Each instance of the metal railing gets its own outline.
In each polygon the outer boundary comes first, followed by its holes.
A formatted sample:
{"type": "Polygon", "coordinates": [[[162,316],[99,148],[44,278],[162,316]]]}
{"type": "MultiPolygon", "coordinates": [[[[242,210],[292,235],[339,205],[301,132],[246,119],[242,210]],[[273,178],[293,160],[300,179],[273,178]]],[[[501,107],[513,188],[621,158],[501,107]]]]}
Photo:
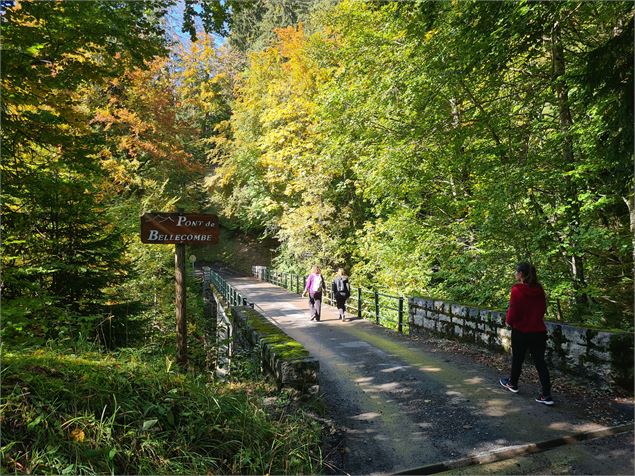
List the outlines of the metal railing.
{"type": "MultiPolygon", "coordinates": [[[[381,326],[396,330],[401,334],[409,331],[409,325],[406,316],[407,310],[404,305],[405,300],[404,296],[398,296],[382,293],[377,290],[351,286],[351,295],[346,304],[346,311],[360,319],[369,319],[381,326]]],[[[307,276],[301,276],[294,273],[282,272],[265,268],[256,276],[259,278],[298,294],[302,293],[306,285],[307,276]]],[[[335,300],[332,293],[331,284],[325,280],[326,289],[324,295],[324,302],[331,305],[335,305],[335,300]]]]}
{"type": "Polygon", "coordinates": [[[249,301],[230,284],[215,271],[208,268],[204,270],[204,281],[212,284],[215,288],[222,296],[227,304],[230,306],[249,306],[253,308],[256,307],[254,303],[249,301]]]}

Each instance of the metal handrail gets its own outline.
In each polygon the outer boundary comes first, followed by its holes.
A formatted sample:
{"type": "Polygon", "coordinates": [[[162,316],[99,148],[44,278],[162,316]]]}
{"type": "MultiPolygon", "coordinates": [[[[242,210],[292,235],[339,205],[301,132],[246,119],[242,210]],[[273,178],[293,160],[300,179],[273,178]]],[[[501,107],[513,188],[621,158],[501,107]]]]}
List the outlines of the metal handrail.
{"type": "MultiPolygon", "coordinates": [[[[408,320],[404,318],[406,311],[404,307],[405,297],[382,293],[377,290],[351,286],[351,295],[346,304],[346,310],[360,318],[369,318],[374,320],[376,324],[390,328],[396,328],[399,333],[403,333],[404,326],[408,327],[408,320]],[[364,299],[364,295],[371,295],[372,299],[364,299]],[[393,301],[389,303],[385,302],[387,299],[393,301]]],[[[293,273],[279,271],[274,269],[264,268],[263,272],[258,276],[266,281],[300,295],[305,288],[307,276],[303,276],[293,273]]],[[[332,295],[331,282],[325,281],[324,301],[329,304],[334,304],[335,300],[332,295]]]]}
{"type": "Polygon", "coordinates": [[[230,306],[248,306],[254,308],[255,304],[242,295],[241,293],[218,274],[216,271],[210,269],[208,270],[204,270],[204,278],[206,282],[210,282],[214,287],[222,296],[227,304],[230,306]]]}

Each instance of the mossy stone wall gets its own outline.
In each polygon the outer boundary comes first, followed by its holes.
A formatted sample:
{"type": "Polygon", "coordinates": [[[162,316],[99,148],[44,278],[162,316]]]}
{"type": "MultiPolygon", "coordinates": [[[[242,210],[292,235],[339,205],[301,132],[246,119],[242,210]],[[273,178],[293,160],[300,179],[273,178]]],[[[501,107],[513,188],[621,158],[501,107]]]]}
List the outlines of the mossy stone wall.
{"type": "Polygon", "coordinates": [[[273,375],[280,387],[291,387],[306,393],[316,393],[319,389],[319,361],[311,357],[303,345],[291,338],[257,311],[247,306],[231,307],[231,313],[237,332],[244,344],[253,348],[259,346],[264,369],[273,375]]]}
{"type": "MultiPolygon", "coordinates": [[[[618,387],[633,393],[633,334],[596,330],[552,322],[546,322],[548,337],[547,360],[552,367],[592,379],[611,387],[618,387]]],[[[444,301],[414,297],[409,299],[409,312],[410,334],[415,335],[424,335],[430,333],[450,338],[456,338],[496,350],[511,351],[511,332],[505,325],[505,312],[462,305],[444,301]]]]}

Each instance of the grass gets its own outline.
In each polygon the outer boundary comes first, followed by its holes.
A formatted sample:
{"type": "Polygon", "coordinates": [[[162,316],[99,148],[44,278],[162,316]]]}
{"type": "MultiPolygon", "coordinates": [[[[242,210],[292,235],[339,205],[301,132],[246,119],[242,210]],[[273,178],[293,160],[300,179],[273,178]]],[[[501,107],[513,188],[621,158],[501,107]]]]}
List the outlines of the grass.
{"type": "Polygon", "coordinates": [[[273,387],[254,375],[224,383],[211,383],[205,375],[177,373],[165,356],[131,349],[109,354],[97,352],[69,353],[64,350],[47,348],[4,351],[2,355],[2,398],[0,406],[0,423],[2,430],[1,473],[38,474],[280,474],[316,473],[320,471],[319,424],[305,416],[301,409],[273,413],[267,410],[264,401],[284,397],[274,393],[273,387]]]}

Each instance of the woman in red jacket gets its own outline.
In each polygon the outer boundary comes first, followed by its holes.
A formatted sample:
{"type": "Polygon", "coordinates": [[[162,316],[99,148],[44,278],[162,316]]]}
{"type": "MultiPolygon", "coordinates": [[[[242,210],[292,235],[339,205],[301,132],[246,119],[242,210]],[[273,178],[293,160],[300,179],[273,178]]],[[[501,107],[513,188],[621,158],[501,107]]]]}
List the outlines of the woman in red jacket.
{"type": "Polygon", "coordinates": [[[542,393],[536,398],[537,402],[547,405],[555,404],[551,396],[550,375],[544,358],[546,349],[547,333],[544,318],[546,310],[546,299],[544,291],[537,279],[535,266],[524,262],[517,265],[515,276],[518,283],[513,285],[511,291],[511,296],[506,318],[507,325],[511,327],[512,347],[512,359],[511,374],[509,378],[500,378],[500,384],[513,393],[518,393],[518,383],[527,349],[531,354],[538,373],[542,389],[542,393]]]}

